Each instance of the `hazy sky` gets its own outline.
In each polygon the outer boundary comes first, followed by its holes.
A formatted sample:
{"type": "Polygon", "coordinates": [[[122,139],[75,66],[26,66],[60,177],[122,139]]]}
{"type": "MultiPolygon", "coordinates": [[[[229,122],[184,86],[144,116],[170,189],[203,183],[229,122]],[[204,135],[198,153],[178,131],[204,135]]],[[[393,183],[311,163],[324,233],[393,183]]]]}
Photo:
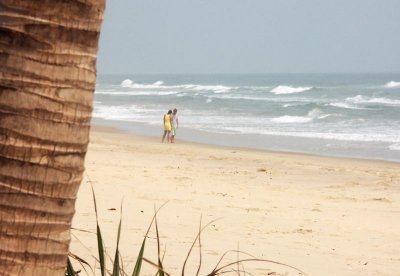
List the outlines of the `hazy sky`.
{"type": "Polygon", "coordinates": [[[400,0],[108,0],[105,19],[102,30],[98,60],[98,73],[255,73],[298,72],[400,72],[400,0]]]}

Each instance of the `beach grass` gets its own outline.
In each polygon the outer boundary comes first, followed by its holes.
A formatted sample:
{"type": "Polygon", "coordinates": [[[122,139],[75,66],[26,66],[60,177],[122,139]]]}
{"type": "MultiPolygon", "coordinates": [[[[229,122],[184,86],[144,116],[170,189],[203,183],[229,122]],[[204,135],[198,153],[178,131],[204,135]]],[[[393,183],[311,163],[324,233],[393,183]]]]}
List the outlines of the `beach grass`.
{"type": "MultiPolygon", "coordinates": [[[[110,258],[112,266],[112,270],[107,270],[105,256],[107,256],[101,231],[98,218],[98,212],[94,190],[92,186],[93,200],[95,209],[96,221],[96,231],[98,254],[95,258],[99,265],[101,276],[129,276],[127,275],[137,276],[141,275],[143,261],[154,267],[156,276],[171,276],[164,268],[163,261],[164,257],[161,254],[161,250],[159,230],[157,219],[157,214],[166,203],[160,207],[154,209],[154,214],[149,226],[143,239],[133,271],[129,273],[125,271],[119,249],[119,244],[121,235],[122,217],[122,202],[121,205],[121,217],[119,221],[114,258],[110,258]],[[148,259],[144,256],[148,235],[154,224],[155,229],[157,246],[157,261],[155,262],[148,259]]],[[[290,265],[271,260],[258,258],[238,249],[227,251],[221,256],[213,269],[204,275],[209,276],[214,276],[226,274],[244,275],[248,274],[244,267],[244,263],[253,262],[258,262],[274,264],[284,266],[298,272],[298,275],[308,275],[299,269],[290,265]],[[232,253],[237,254],[237,260],[223,264],[222,263],[226,256],[232,253]],[[248,256],[247,258],[240,258],[240,254],[248,256]]],[[[202,221],[200,218],[199,230],[189,249],[182,266],[181,275],[185,276],[187,263],[194,249],[196,244],[198,244],[199,252],[199,260],[196,272],[196,276],[200,275],[202,264],[202,250],[201,235],[204,230],[218,219],[213,220],[202,226],[202,221]]],[[[70,253],[67,262],[65,276],[77,276],[81,271],[74,268],[71,261],[71,258],[78,261],[88,276],[89,273],[85,266],[90,268],[91,272],[95,275],[97,275],[89,263],[74,254],[70,253]]]]}

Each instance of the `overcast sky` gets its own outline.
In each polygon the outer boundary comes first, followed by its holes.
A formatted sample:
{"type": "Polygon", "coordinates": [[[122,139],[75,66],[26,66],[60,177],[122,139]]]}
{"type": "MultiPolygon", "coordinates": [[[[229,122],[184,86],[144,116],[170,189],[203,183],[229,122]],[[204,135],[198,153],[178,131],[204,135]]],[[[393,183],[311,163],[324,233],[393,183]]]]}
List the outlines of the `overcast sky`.
{"type": "Polygon", "coordinates": [[[98,73],[283,73],[306,72],[400,72],[400,0],[108,0],[105,19],[102,30],[98,60],[98,73]]]}

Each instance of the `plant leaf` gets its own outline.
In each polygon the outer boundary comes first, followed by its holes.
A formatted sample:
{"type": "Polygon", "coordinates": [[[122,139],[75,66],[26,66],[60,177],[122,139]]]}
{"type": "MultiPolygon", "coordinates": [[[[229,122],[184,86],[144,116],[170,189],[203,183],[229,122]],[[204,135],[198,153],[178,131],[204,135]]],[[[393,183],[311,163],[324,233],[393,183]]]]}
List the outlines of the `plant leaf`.
{"type": "Polygon", "coordinates": [[[158,275],[161,276],[165,276],[162,263],[160,256],[160,244],[159,233],[158,229],[157,216],[156,217],[157,212],[155,210],[155,221],[156,235],[157,239],[158,257],[158,268],[159,266],[158,275]]]}
{"type": "Polygon", "coordinates": [[[66,276],[75,276],[75,272],[73,268],[72,264],[69,257],[68,259],[67,257],[67,269],[66,276]]]}
{"type": "MultiPolygon", "coordinates": [[[[120,274],[119,257],[119,243],[120,239],[121,229],[122,218],[121,217],[119,224],[118,230],[117,241],[116,250],[114,260],[113,272],[112,275],[115,276],[119,276],[120,274]]],[[[121,215],[122,217],[122,214],[121,215]]]]}
{"type": "Polygon", "coordinates": [[[144,251],[147,235],[146,235],[143,241],[138,257],[135,265],[134,270],[132,274],[132,276],[139,276],[142,264],[144,251]]]}
{"type": "Polygon", "coordinates": [[[146,240],[153,223],[155,219],[156,214],[159,212],[162,207],[166,205],[167,202],[166,201],[163,205],[156,210],[154,215],[151,221],[144,238],[142,244],[137,260],[133,271],[132,276],[139,276],[140,274],[142,264],[146,240]]]}
{"type": "Polygon", "coordinates": [[[100,266],[101,272],[101,276],[105,276],[105,258],[104,256],[105,254],[103,241],[99,224],[98,220],[98,216],[96,200],[94,190],[92,185],[92,190],[94,203],[96,219],[97,229],[96,235],[97,235],[98,250],[99,256],[100,266]]]}

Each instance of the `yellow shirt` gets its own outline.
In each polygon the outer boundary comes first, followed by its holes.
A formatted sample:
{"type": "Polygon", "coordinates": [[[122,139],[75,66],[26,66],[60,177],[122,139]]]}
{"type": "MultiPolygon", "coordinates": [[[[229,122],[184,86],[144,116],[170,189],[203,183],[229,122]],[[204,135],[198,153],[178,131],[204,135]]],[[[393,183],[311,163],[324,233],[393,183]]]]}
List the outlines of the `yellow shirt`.
{"type": "Polygon", "coordinates": [[[164,116],[164,130],[169,131],[171,131],[171,115],[168,114],[164,116]]]}

